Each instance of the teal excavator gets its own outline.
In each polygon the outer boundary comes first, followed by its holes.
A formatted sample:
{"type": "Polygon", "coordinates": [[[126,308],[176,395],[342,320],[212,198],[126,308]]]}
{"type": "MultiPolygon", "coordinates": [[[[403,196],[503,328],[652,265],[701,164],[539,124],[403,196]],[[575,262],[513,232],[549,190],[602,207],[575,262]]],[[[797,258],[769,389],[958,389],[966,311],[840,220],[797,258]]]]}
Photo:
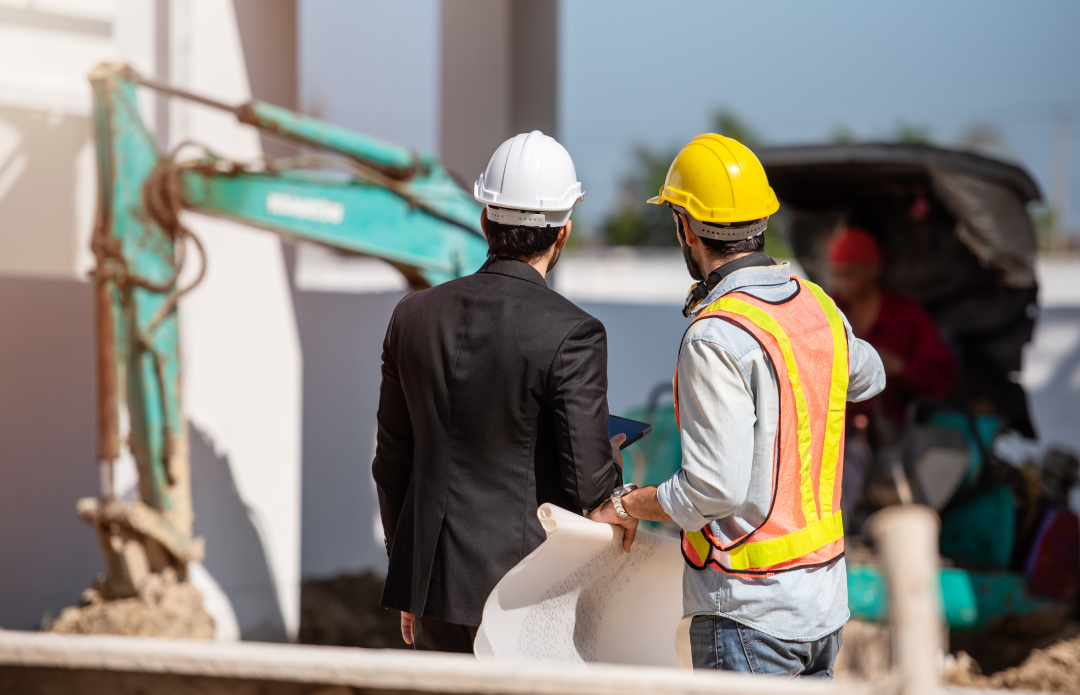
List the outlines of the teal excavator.
{"type": "Polygon", "coordinates": [[[197,238],[184,226],[181,211],[186,209],[233,220],[285,236],[384,260],[400,270],[413,288],[428,287],[475,271],[486,259],[487,244],[479,224],[481,209],[434,158],[260,101],[230,106],[141,77],[125,64],[102,64],[91,73],[99,192],[93,239],[97,354],[98,452],[102,477],[101,497],[79,500],[78,513],[95,528],[106,562],[106,574],[95,587],[104,599],[117,599],[137,595],[149,576],[171,569],[184,581],[189,562],[202,559],[203,539],[194,538],[186,422],[182,408],[177,303],[202,278],[206,264],[197,238]],[[153,136],[143,122],[136,97],[139,86],[234,114],[239,121],[299,147],[297,156],[242,165],[203,149],[187,160],[176,156],[194,146],[186,144],[166,156],[159,152],[153,136]],[[113,468],[121,452],[121,410],[126,410],[131,431],[128,442],[139,474],[138,500],[119,500],[113,493],[113,468]],[[182,270],[197,255],[200,266],[189,285],[181,286],[182,270]]]}

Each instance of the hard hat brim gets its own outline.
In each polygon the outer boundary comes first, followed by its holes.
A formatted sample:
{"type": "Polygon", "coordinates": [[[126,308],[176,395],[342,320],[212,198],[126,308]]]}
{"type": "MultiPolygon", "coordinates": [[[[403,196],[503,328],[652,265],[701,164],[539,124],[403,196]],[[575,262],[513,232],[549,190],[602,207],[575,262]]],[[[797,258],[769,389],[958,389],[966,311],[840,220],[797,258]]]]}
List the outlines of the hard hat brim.
{"type": "Polygon", "coordinates": [[[666,186],[662,193],[647,200],[649,204],[667,204],[678,205],[693,217],[704,222],[718,224],[730,224],[750,221],[763,218],[776,213],[779,208],[779,202],[770,186],[766,188],[768,197],[761,206],[753,210],[743,210],[741,215],[737,209],[729,208],[706,208],[691,194],[666,186]]]}

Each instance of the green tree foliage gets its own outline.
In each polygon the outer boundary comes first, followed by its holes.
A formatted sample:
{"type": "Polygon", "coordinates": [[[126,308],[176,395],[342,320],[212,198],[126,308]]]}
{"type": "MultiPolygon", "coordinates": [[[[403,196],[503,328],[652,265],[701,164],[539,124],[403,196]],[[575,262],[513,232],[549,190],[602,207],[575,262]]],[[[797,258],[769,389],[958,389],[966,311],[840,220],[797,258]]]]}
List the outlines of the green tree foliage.
{"type": "Polygon", "coordinates": [[[856,142],[858,138],[855,132],[851,127],[844,123],[838,123],[829,131],[828,140],[835,144],[848,144],[856,142]]]}
{"type": "Polygon", "coordinates": [[[761,139],[754,129],[732,111],[723,108],[713,115],[713,132],[732,138],[751,148],[762,144],[761,139]]]}
{"type": "Polygon", "coordinates": [[[931,130],[928,125],[912,123],[901,121],[896,126],[892,139],[896,142],[914,144],[932,145],[934,142],[931,130]]]}
{"type": "Polygon", "coordinates": [[[640,246],[674,246],[678,244],[670,210],[667,206],[650,205],[645,202],[649,197],[655,196],[663,185],[669,167],[679,149],[654,150],[644,146],[637,146],[633,154],[634,163],[630,171],[622,180],[619,207],[604,223],[605,236],[608,244],[640,246]]]}
{"type": "MultiPolygon", "coordinates": [[[[639,246],[678,246],[675,225],[669,207],[646,204],[647,199],[657,195],[665,180],[669,167],[680,148],[654,149],[644,146],[639,146],[634,149],[632,167],[621,183],[620,203],[616,211],[607,218],[604,224],[604,235],[608,244],[639,246]]],[[[744,121],[730,110],[718,110],[712,118],[712,131],[732,138],[752,148],[761,144],[761,137],[744,121]]],[[[791,257],[790,248],[775,226],[771,224],[766,233],[766,251],[777,257],[791,257]]]]}

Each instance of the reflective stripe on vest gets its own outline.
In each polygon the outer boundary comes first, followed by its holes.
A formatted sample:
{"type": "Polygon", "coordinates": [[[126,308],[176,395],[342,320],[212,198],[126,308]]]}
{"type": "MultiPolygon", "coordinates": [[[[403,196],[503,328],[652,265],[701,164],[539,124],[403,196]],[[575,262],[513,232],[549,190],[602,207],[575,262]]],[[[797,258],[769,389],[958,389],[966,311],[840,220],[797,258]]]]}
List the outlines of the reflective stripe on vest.
{"type": "MultiPolygon", "coordinates": [[[[842,476],[843,435],[849,373],[846,329],[833,301],[815,284],[793,277],[800,289],[791,299],[775,305],[738,292],[715,301],[694,319],[723,318],[741,326],[757,339],[772,361],[781,393],[772,508],[762,526],[724,547],[708,528],[683,534],[683,554],[689,564],[699,570],[710,565],[729,573],[766,574],[829,562],[843,553],[843,527],[838,505],[838,470],[842,476]],[[795,447],[781,445],[784,437],[794,437],[795,447]],[[826,343],[831,356],[823,355],[826,343]]],[[[676,415],[678,420],[677,370],[675,380],[676,415]]]]}

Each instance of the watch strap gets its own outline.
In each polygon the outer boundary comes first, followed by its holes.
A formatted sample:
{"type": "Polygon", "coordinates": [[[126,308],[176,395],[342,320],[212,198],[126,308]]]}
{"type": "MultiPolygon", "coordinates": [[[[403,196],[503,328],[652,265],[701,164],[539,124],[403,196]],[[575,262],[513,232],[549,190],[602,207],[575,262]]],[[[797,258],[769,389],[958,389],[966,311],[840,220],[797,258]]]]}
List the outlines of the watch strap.
{"type": "Polygon", "coordinates": [[[611,498],[615,511],[622,519],[626,520],[635,518],[626,512],[622,503],[622,496],[633,490],[638,489],[638,486],[634,484],[627,484],[615,489],[611,494],[611,498]]]}

